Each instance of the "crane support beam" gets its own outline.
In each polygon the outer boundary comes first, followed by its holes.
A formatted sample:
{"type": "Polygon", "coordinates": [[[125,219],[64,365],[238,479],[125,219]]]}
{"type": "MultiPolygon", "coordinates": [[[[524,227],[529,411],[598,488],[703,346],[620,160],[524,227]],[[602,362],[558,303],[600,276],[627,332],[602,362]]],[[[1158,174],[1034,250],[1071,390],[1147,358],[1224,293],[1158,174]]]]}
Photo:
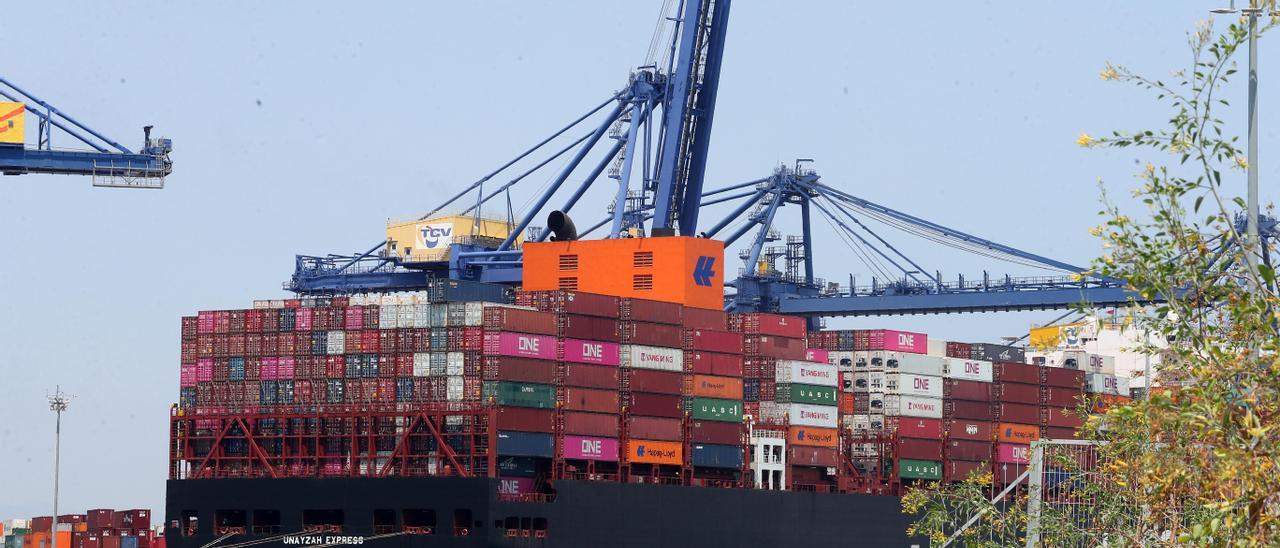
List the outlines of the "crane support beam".
{"type": "Polygon", "coordinates": [[[31,174],[29,173],[154,178],[163,177],[171,173],[172,165],[161,158],[147,154],[28,149],[21,146],[0,146],[0,172],[6,175],[31,174]]]}
{"type": "Polygon", "coordinates": [[[1001,291],[908,295],[851,296],[782,299],[779,303],[779,313],[812,316],[875,316],[977,312],[1019,311],[1063,309],[1082,303],[1095,307],[1121,306],[1134,302],[1147,302],[1136,293],[1120,287],[1098,287],[1023,291],[1001,291]]]}

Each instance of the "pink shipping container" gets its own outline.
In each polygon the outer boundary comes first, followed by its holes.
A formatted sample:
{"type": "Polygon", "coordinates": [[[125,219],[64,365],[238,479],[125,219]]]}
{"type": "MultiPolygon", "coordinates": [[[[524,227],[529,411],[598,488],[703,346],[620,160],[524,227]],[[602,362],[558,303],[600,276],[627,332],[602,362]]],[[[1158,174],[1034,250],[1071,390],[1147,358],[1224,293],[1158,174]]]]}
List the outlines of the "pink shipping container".
{"type": "Polygon", "coordinates": [[[197,362],[196,377],[197,382],[211,382],[213,379],[213,359],[202,359],[197,362]]]}
{"type": "Polygon", "coordinates": [[[679,441],[682,436],[682,427],[680,419],[638,416],[630,416],[628,420],[628,431],[631,438],[636,439],[647,439],[663,441],[679,441]]]}
{"type": "Polygon", "coordinates": [[[483,349],[485,355],[497,355],[526,357],[550,360],[555,360],[557,356],[557,341],[554,337],[519,333],[507,333],[485,333],[483,349]]]}
{"type": "Polygon", "coordinates": [[[868,350],[882,350],[926,354],[928,350],[927,334],[884,329],[868,331],[868,350]]]}
{"type": "Polygon", "coordinates": [[[193,364],[180,365],[180,387],[189,387],[196,386],[197,382],[197,366],[193,364]]]}
{"type": "Polygon", "coordinates": [[[1028,464],[1030,461],[1030,445],[1002,443],[996,446],[996,463],[1021,464],[1028,464]]]}
{"type": "Polygon", "coordinates": [[[619,433],[619,415],[612,413],[598,413],[565,411],[564,416],[564,433],[587,436],[606,437],[617,437],[619,433]]]}
{"type": "Polygon", "coordinates": [[[686,369],[698,374],[705,374],[721,376],[739,377],[743,376],[743,357],[739,354],[733,354],[693,351],[684,352],[686,369]]]}
{"type": "Polygon", "coordinates": [[[806,355],[805,359],[806,361],[822,363],[829,363],[829,351],[822,348],[808,348],[806,351],[806,355]]]}
{"type": "Polygon", "coordinates": [[[695,329],[688,332],[686,348],[694,350],[735,354],[741,354],[743,350],[743,336],[739,333],[701,329],[695,329]]]}
{"type": "Polygon", "coordinates": [[[280,358],[276,357],[264,357],[262,360],[262,364],[260,370],[260,379],[265,380],[278,380],[278,365],[280,358]]]}
{"type": "Polygon", "coordinates": [[[573,435],[566,435],[563,439],[563,453],[565,458],[576,459],[606,461],[617,461],[619,444],[616,438],[589,437],[573,435]]]}
{"type": "Polygon", "coordinates": [[[535,478],[521,477],[500,477],[497,492],[502,495],[521,495],[535,492],[535,478]]]}
{"type": "Polygon", "coordinates": [[[570,362],[617,366],[620,362],[620,347],[617,343],[566,338],[561,342],[563,361],[570,362]]]}

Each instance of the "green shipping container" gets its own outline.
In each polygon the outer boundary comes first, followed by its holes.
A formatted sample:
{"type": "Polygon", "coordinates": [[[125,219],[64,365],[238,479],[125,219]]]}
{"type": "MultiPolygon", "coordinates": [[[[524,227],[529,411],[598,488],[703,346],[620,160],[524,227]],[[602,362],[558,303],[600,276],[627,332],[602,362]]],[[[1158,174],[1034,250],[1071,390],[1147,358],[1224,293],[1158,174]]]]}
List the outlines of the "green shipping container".
{"type": "Polygon", "coordinates": [[[498,384],[497,400],[500,405],[546,409],[553,409],[555,405],[556,393],[555,387],[551,385],[503,381],[498,384]]]}
{"type": "Polygon", "coordinates": [[[942,463],[937,461],[918,460],[906,459],[900,459],[899,464],[900,468],[899,473],[899,477],[905,479],[941,480],[942,476],[942,463]]]}
{"type": "Polygon", "coordinates": [[[692,397],[689,410],[693,419],[698,420],[706,420],[728,422],[742,422],[742,401],[734,400],[700,397],[692,397]]]}
{"type": "Polygon", "coordinates": [[[831,387],[794,383],[783,383],[776,386],[776,401],[783,403],[801,403],[821,405],[837,405],[837,387],[831,387]]]}

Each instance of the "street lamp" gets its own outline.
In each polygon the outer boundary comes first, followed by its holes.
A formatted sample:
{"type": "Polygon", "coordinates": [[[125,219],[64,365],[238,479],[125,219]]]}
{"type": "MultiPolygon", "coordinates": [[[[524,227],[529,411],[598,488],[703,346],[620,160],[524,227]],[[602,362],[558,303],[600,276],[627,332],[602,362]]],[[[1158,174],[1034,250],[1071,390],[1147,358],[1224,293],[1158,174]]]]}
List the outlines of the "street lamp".
{"type": "Polygon", "coordinates": [[[57,548],[58,503],[60,446],[60,425],[62,413],[68,409],[71,396],[60,391],[60,387],[55,387],[55,392],[47,396],[50,409],[56,413],[55,448],[55,475],[53,505],[53,513],[51,531],[52,548],[57,548]]]}
{"type": "MultiPolygon", "coordinates": [[[[1249,31],[1248,131],[1247,172],[1248,187],[1247,194],[1247,220],[1244,253],[1251,275],[1258,276],[1258,269],[1252,247],[1260,243],[1258,223],[1259,206],[1258,191],[1257,158],[1257,33],[1256,29],[1258,17],[1264,12],[1263,5],[1270,4],[1270,15],[1277,15],[1275,0],[1249,0],[1249,6],[1238,11],[1248,17],[1249,31]]],[[[1229,7],[1212,9],[1211,14],[1236,14],[1235,0],[1231,0],[1229,7]]]]}

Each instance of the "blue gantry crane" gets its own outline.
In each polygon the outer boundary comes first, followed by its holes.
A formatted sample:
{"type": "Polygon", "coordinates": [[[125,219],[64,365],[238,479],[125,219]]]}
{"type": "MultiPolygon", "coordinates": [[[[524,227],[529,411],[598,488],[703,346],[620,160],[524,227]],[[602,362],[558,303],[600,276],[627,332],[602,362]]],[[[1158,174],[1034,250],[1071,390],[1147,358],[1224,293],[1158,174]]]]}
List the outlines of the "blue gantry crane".
{"type": "MultiPolygon", "coordinates": [[[[298,255],[294,274],[283,286],[301,295],[423,289],[432,277],[518,284],[521,274],[520,240],[543,241],[553,232],[532,227],[571,178],[579,182],[548,219],[549,224],[562,224],[590,187],[608,178],[614,182],[613,197],[599,221],[575,231],[580,238],[603,232],[605,238],[693,235],[722,239],[728,246],[738,246],[742,266],[726,300],[726,309],[737,311],[771,311],[816,317],[1061,309],[1083,302],[1105,307],[1143,300],[1118,280],[1091,275],[1088,269],[995,242],[857,197],[826,182],[802,160],[758,179],[707,190],[703,183],[730,6],[729,0],[690,0],[676,3],[674,14],[662,13],[644,64],[633,71],[626,86],[575,120],[457,193],[421,218],[425,220],[449,208],[478,218],[485,205],[504,202],[509,231],[501,242],[456,242],[445,259],[415,262],[391,253],[385,240],[358,254],[298,255]],[[993,276],[985,272],[977,279],[944,280],[940,269],[929,269],[902,251],[888,232],[916,237],[950,248],[1050,272],[1036,277],[993,276]],[[872,272],[870,283],[859,286],[851,273],[848,285],[824,282],[815,275],[812,221],[822,217],[849,249],[850,263],[860,262],[872,272]],[[558,160],[564,163],[518,220],[512,207],[511,188],[558,160]],[[801,233],[784,241],[775,226],[779,210],[791,203],[799,207],[801,233]],[[699,232],[699,212],[720,204],[731,206],[727,214],[699,232]],[[514,171],[509,180],[494,179],[514,171]]],[[[1276,238],[1275,221],[1262,222],[1267,237],[1276,238]]],[[[1230,261],[1229,242],[1220,242],[1222,259],[1230,261]]]]}
{"type": "Polygon", "coordinates": [[[17,175],[38,173],[93,176],[94,186],[136,188],[163,188],[164,177],[173,172],[169,154],[172,150],[172,142],[169,138],[151,137],[151,126],[144,126],[144,145],[140,151],[135,152],[84,124],[5,78],[0,77],[0,98],[10,102],[0,102],[0,129],[14,132],[0,140],[0,174],[17,175]],[[55,127],[90,149],[54,148],[52,138],[55,127]],[[35,146],[28,145],[21,130],[23,118],[29,113],[38,119],[35,146]]]}

